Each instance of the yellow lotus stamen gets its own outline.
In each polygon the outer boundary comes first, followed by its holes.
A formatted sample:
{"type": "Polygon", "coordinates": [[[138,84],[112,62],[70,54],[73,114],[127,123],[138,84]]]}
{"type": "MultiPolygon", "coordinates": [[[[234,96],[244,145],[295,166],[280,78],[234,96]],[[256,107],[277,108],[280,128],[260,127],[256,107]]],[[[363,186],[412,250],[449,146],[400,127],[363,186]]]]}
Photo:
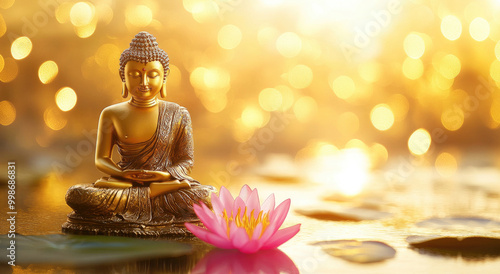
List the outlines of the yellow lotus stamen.
{"type": "Polygon", "coordinates": [[[259,236],[259,239],[262,235],[269,224],[269,216],[268,212],[265,213],[261,210],[257,216],[258,217],[254,217],[254,211],[253,209],[249,216],[247,214],[247,208],[245,207],[244,215],[240,216],[241,208],[238,208],[237,214],[229,216],[225,208],[221,216],[225,219],[227,227],[227,234],[230,238],[230,225],[233,221],[237,226],[245,229],[250,239],[252,236],[254,231],[258,224],[262,224],[262,230],[259,236]]]}

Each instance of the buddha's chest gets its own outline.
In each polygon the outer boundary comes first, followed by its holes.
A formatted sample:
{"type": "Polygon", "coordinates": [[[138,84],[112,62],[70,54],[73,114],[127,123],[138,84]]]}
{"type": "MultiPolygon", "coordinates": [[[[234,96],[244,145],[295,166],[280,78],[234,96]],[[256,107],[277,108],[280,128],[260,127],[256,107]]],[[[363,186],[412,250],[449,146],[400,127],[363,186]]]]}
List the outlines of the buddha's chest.
{"type": "Polygon", "coordinates": [[[114,122],[115,134],[120,141],[125,143],[134,144],[147,141],[155,134],[157,128],[158,120],[158,109],[152,109],[150,110],[139,110],[141,111],[130,110],[127,114],[122,117],[118,117],[114,122]]]}

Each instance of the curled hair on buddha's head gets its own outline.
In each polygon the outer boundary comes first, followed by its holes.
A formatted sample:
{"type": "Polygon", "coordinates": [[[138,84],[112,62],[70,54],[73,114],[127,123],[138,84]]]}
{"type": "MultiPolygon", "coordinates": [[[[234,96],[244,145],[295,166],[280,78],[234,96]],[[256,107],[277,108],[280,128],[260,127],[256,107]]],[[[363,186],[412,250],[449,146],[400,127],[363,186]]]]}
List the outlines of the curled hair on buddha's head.
{"type": "Polygon", "coordinates": [[[125,80],[125,66],[128,61],[134,61],[146,64],[146,63],[155,61],[159,61],[162,65],[164,69],[164,77],[163,81],[165,81],[168,74],[169,68],[169,58],[166,52],[159,47],[155,37],[147,32],[141,30],[132,40],[128,49],[124,50],[120,57],[120,76],[123,83],[125,80]]]}

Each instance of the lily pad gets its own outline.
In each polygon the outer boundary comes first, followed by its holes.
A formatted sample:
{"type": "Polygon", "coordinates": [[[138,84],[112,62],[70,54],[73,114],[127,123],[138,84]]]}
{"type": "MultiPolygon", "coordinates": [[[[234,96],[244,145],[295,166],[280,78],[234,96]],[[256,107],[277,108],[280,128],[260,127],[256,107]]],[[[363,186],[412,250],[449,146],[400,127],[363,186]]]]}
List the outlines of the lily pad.
{"type": "Polygon", "coordinates": [[[436,235],[431,235],[429,236],[410,236],[406,239],[409,244],[415,247],[447,248],[462,249],[467,249],[476,248],[483,249],[500,250],[500,238],[488,237],[481,236],[459,237],[446,236],[436,235]]]}
{"type": "Polygon", "coordinates": [[[500,238],[479,236],[461,237],[457,237],[437,235],[429,235],[427,236],[410,236],[406,239],[409,244],[423,254],[460,257],[471,260],[476,260],[491,257],[500,257],[500,238]]]}
{"type": "Polygon", "coordinates": [[[360,207],[320,206],[313,206],[308,208],[300,209],[296,209],[295,211],[300,214],[310,217],[318,219],[336,221],[355,221],[372,220],[376,220],[390,217],[392,214],[390,213],[367,208],[360,207]]]}
{"type": "Polygon", "coordinates": [[[500,230],[500,222],[489,219],[478,217],[448,217],[446,218],[433,218],[429,219],[416,223],[416,226],[433,229],[454,230],[467,230],[469,231],[473,229],[492,230],[500,230]]]}
{"type": "MultiPolygon", "coordinates": [[[[50,264],[72,266],[85,266],[102,264],[107,263],[114,263],[120,261],[135,260],[170,257],[176,257],[188,254],[192,252],[191,245],[163,240],[153,240],[123,237],[108,236],[64,235],[54,234],[50,235],[30,236],[16,235],[15,239],[11,239],[4,235],[0,235],[0,249],[5,250],[11,246],[11,240],[15,240],[15,256],[16,264],[50,264]]],[[[11,259],[7,256],[1,256],[0,262],[5,263],[11,259]]]]}
{"type": "Polygon", "coordinates": [[[382,242],[374,241],[346,240],[337,240],[335,241],[326,241],[313,243],[313,245],[321,246],[323,250],[331,256],[338,257],[351,262],[360,263],[373,263],[383,261],[394,257],[396,253],[396,250],[390,246],[382,242]]]}

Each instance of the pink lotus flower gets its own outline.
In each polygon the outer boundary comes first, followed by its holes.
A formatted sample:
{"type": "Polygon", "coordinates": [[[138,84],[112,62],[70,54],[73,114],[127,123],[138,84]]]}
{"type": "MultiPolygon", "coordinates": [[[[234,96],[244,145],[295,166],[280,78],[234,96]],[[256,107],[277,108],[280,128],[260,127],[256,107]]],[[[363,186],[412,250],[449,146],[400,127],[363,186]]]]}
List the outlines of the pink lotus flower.
{"type": "Polygon", "coordinates": [[[205,204],[198,205],[194,204],[194,211],[207,229],[188,223],[185,224],[186,228],[203,241],[224,249],[237,249],[242,252],[247,253],[252,253],[262,249],[271,249],[276,248],[297,234],[300,228],[300,224],[278,230],[284,221],[290,206],[290,199],[285,200],[279,206],[275,208],[275,199],[274,194],[270,195],[261,206],[259,200],[257,189],[253,190],[245,184],[241,190],[239,196],[234,199],[230,193],[225,187],[221,187],[219,198],[213,193],[211,198],[213,211],[208,208],[205,204]]]}

